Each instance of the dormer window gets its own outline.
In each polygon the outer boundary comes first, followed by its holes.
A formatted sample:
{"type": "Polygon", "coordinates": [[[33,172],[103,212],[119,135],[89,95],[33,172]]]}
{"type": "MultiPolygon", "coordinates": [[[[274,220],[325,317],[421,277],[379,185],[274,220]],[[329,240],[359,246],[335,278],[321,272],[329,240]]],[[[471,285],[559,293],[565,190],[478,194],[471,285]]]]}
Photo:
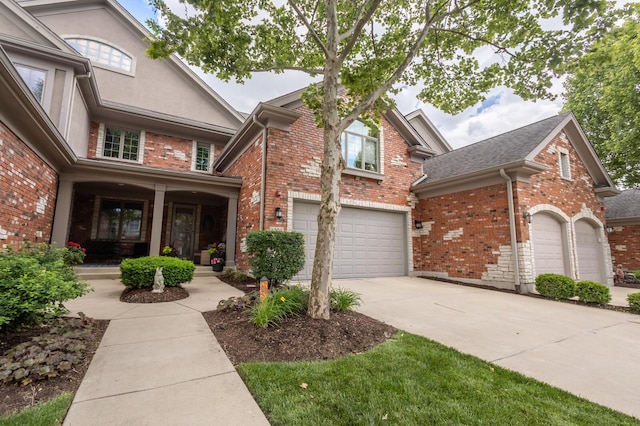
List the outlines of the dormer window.
{"type": "Polygon", "coordinates": [[[121,50],[104,42],[85,38],[79,38],[71,37],[64,39],[68,44],[82,55],[91,60],[94,65],[101,65],[118,71],[122,71],[128,73],[133,73],[133,66],[134,62],[132,57],[121,50]]]}
{"type": "Polygon", "coordinates": [[[341,138],[343,159],[346,161],[346,167],[373,172],[380,172],[379,153],[379,135],[378,131],[370,128],[361,121],[354,121],[343,133],[341,138]]]}

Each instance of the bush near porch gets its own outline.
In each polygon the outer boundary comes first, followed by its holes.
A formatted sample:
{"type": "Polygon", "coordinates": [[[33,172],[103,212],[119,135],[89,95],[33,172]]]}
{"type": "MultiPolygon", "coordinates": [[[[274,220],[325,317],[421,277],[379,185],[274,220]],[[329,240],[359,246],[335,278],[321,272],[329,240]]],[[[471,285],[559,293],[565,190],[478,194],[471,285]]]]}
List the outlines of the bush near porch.
{"type": "Polygon", "coordinates": [[[149,256],[133,259],[125,259],[120,263],[121,281],[126,287],[133,288],[152,288],[153,286],[155,273],[157,268],[161,267],[165,286],[172,287],[192,280],[195,269],[194,264],[190,261],[180,259],[172,257],[158,256],[149,256]]]}

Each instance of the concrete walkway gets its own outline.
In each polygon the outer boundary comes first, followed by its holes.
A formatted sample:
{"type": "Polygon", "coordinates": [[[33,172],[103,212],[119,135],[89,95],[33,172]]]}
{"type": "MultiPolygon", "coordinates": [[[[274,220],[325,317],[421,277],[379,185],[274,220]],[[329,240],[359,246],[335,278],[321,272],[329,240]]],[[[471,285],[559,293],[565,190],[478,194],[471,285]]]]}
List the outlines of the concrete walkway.
{"type": "MultiPolygon", "coordinates": [[[[603,405],[640,418],[640,315],[623,313],[512,294],[427,280],[422,278],[401,277],[334,281],[334,286],[340,286],[361,293],[363,301],[360,312],[409,332],[423,336],[504,367],[553,385],[603,405]]],[[[624,300],[619,288],[614,288],[617,300],[624,300]]]]}
{"type": "Polygon", "coordinates": [[[219,300],[243,294],[213,277],[197,277],[190,283],[185,285],[190,294],[189,298],[174,302],[157,304],[131,304],[118,302],[123,287],[119,280],[89,280],[96,291],[64,305],[73,313],[82,312],[95,319],[111,319],[110,324],[75,397],[63,425],[107,425],[111,426],[120,425],[268,425],[268,422],[211,332],[200,312],[215,310],[219,300]]]}

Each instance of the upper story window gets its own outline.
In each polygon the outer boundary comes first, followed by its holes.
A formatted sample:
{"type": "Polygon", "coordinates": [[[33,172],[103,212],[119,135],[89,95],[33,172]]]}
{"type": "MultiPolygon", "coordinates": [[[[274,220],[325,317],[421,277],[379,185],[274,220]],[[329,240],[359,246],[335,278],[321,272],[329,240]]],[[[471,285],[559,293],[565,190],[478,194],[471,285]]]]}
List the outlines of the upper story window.
{"type": "Polygon", "coordinates": [[[39,69],[17,64],[16,69],[21,77],[24,81],[38,102],[42,103],[44,94],[44,88],[46,77],[46,71],[39,69]]]}
{"type": "Polygon", "coordinates": [[[211,168],[213,153],[213,146],[210,144],[198,142],[194,141],[192,157],[192,170],[198,171],[209,172],[211,168]]]}
{"type": "Polygon", "coordinates": [[[91,60],[95,64],[103,65],[113,69],[129,73],[133,73],[133,58],[119,49],[103,42],[84,38],[64,38],[68,44],[82,55],[91,60]]]}
{"type": "Polygon", "coordinates": [[[343,159],[345,160],[347,167],[374,172],[381,172],[379,159],[380,155],[379,144],[378,131],[370,128],[360,121],[354,121],[343,133],[341,137],[343,159]]]}
{"type": "Polygon", "coordinates": [[[567,179],[571,179],[570,158],[569,153],[566,149],[560,148],[559,150],[558,148],[560,174],[562,178],[567,179]]]}
{"type": "Polygon", "coordinates": [[[96,156],[136,162],[141,164],[143,159],[145,132],[122,129],[110,126],[100,123],[98,133],[96,152],[96,156]]]}

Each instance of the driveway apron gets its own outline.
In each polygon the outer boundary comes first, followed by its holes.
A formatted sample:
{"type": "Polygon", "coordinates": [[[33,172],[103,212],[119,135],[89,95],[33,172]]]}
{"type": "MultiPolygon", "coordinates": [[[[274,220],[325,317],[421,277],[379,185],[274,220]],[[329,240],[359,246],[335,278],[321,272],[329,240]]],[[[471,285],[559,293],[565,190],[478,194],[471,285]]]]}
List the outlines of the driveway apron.
{"type": "Polygon", "coordinates": [[[363,303],[358,311],[409,332],[420,335],[506,368],[550,384],[597,403],[640,418],[640,315],[631,314],[570,304],[508,293],[446,283],[416,277],[334,280],[334,287],[344,287],[361,294],[363,303]]]}

